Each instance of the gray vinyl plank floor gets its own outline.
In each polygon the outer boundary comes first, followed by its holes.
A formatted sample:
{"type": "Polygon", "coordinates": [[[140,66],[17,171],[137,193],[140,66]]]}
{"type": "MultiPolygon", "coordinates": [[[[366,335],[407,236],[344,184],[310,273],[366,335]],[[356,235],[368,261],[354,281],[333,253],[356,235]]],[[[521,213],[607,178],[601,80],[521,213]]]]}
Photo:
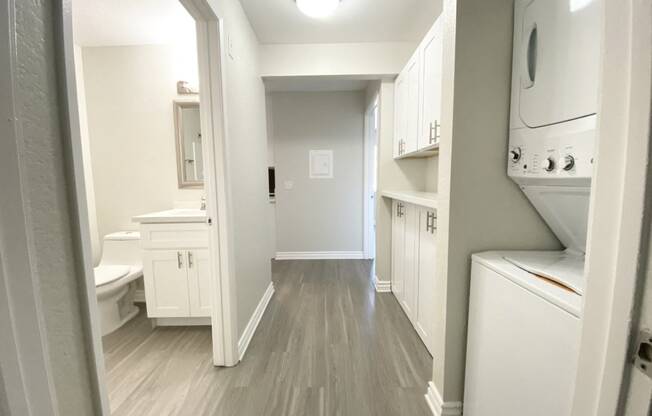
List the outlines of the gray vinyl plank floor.
{"type": "Polygon", "coordinates": [[[212,367],[210,327],[160,327],[153,329],[144,311],[123,327],[103,339],[107,372],[107,385],[112,414],[121,416],[208,415],[230,416],[297,415],[351,416],[382,415],[431,415],[423,396],[432,373],[432,359],[392,294],[375,294],[371,277],[371,262],[355,260],[322,260],[318,261],[281,261],[273,263],[273,279],[276,289],[242,362],[234,368],[212,367]]]}

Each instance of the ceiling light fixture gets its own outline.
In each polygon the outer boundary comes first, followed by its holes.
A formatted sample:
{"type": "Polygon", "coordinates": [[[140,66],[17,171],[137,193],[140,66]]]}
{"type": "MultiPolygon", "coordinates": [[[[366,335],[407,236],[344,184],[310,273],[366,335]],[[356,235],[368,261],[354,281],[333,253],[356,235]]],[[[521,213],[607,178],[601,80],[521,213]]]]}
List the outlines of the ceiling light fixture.
{"type": "Polygon", "coordinates": [[[308,16],[312,18],[323,18],[327,17],[333,13],[339,4],[341,0],[295,0],[298,8],[303,13],[308,16]]]}

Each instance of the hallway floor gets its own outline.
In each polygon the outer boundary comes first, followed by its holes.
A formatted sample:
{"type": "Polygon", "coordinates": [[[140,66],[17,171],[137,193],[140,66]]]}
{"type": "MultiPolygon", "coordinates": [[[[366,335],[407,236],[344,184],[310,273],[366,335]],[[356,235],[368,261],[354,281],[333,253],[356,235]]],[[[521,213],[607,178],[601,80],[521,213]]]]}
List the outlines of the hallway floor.
{"type": "Polygon", "coordinates": [[[103,338],[107,371],[107,383],[113,415],[180,415],[259,416],[263,415],[300,416],[431,415],[423,396],[432,373],[432,360],[392,294],[375,294],[371,278],[371,262],[352,260],[325,260],[321,261],[282,261],[273,263],[273,275],[276,291],[242,362],[234,368],[214,368],[211,362],[211,333],[208,327],[160,327],[153,330],[144,312],[119,330],[103,338]]]}

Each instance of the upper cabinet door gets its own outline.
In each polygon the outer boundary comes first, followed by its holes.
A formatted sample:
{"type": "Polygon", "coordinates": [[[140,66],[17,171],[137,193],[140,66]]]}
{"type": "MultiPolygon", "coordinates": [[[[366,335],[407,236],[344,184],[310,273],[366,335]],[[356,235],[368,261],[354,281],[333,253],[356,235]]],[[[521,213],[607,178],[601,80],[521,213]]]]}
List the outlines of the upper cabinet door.
{"type": "Polygon", "coordinates": [[[418,145],[419,150],[438,144],[440,135],[441,107],[442,71],[443,46],[442,37],[442,26],[439,19],[433,27],[424,40],[422,48],[422,57],[423,61],[422,68],[423,73],[422,78],[422,115],[420,123],[421,127],[419,134],[418,145]]]}
{"type": "Polygon", "coordinates": [[[420,51],[418,49],[406,67],[406,73],[407,93],[406,102],[404,106],[407,113],[406,118],[406,134],[403,154],[416,152],[418,148],[419,122],[420,96],[420,70],[421,66],[420,55],[420,51]]]}
{"type": "Polygon", "coordinates": [[[405,106],[407,95],[407,91],[405,78],[402,73],[396,80],[395,87],[395,123],[394,128],[395,132],[394,137],[394,147],[393,152],[394,158],[400,157],[404,152],[404,148],[406,129],[406,110],[405,106]]]}

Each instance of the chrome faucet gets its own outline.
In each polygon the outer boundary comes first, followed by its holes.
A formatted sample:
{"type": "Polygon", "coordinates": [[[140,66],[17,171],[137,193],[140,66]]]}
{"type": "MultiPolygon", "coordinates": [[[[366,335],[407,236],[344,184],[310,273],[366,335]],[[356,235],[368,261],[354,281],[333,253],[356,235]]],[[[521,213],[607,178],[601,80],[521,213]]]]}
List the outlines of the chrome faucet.
{"type": "Polygon", "coordinates": [[[205,211],[207,208],[206,198],[207,197],[203,196],[201,198],[201,204],[200,209],[205,211]]]}

